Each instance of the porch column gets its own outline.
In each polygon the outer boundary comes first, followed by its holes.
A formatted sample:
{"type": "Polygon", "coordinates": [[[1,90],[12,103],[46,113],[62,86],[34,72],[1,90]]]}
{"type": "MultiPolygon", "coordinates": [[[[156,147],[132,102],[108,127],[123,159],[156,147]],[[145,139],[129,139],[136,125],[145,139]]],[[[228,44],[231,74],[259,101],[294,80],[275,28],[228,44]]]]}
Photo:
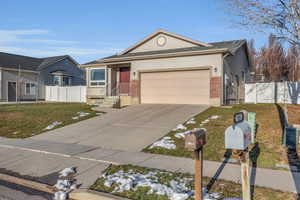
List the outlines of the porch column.
{"type": "Polygon", "coordinates": [[[113,85],[112,80],[112,76],[111,78],[112,74],[112,70],[111,68],[106,66],[107,72],[107,84],[106,91],[107,89],[106,94],[107,96],[111,96],[112,94],[111,95],[112,91],[112,83],[113,85]]]}

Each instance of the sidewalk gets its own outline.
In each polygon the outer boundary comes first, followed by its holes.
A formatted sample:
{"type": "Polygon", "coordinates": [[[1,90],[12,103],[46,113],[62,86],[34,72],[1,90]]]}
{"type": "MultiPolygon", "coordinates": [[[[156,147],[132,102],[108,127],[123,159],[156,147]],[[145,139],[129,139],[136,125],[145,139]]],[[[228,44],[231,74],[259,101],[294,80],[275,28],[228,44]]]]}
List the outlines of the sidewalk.
{"type": "MultiPolygon", "coordinates": [[[[66,167],[78,167],[78,182],[82,184],[82,189],[87,188],[97,179],[103,170],[111,164],[129,164],[172,171],[190,173],[194,173],[194,164],[192,159],[152,154],[140,152],[132,152],[100,148],[96,147],[76,144],[69,144],[28,139],[20,140],[6,139],[0,138],[0,171],[10,171],[24,176],[35,177],[40,181],[45,181],[49,184],[53,184],[54,178],[57,173],[66,167]]],[[[296,193],[300,190],[300,173],[286,171],[258,168],[252,171],[252,184],[259,186],[296,193]]],[[[240,177],[240,166],[232,164],[223,164],[218,162],[208,161],[204,161],[204,175],[208,177],[213,177],[236,182],[241,182],[240,177]]]]}
{"type": "Polygon", "coordinates": [[[74,179],[77,179],[77,183],[82,185],[79,187],[83,189],[88,189],[90,185],[94,183],[96,179],[100,176],[101,172],[109,166],[109,164],[100,162],[93,160],[84,160],[76,158],[72,158],[71,156],[49,153],[45,152],[41,152],[19,148],[0,146],[0,173],[2,173],[35,181],[50,185],[54,185],[57,181],[60,171],[68,167],[77,167],[77,173],[74,179]]]}

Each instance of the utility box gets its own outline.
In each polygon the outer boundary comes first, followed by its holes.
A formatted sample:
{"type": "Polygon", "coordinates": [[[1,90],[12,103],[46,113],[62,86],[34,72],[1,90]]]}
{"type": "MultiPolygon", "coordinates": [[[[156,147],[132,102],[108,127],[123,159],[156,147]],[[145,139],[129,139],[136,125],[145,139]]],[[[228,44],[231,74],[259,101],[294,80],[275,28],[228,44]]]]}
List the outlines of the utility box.
{"type": "Polygon", "coordinates": [[[284,134],[283,142],[284,146],[285,146],[292,149],[296,149],[298,145],[299,141],[299,130],[297,128],[290,126],[289,127],[285,127],[284,134]]]}
{"type": "Polygon", "coordinates": [[[228,127],[225,132],[225,147],[226,149],[241,150],[245,150],[251,143],[251,128],[248,122],[244,121],[240,122],[228,127]]]}
{"type": "Polygon", "coordinates": [[[206,143],[206,134],[205,130],[198,128],[200,129],[195,129],[189,133],[185,135],[185,148],[186,148],[190,151],[194,151],[198,150],[203,147],[206,143]]]}

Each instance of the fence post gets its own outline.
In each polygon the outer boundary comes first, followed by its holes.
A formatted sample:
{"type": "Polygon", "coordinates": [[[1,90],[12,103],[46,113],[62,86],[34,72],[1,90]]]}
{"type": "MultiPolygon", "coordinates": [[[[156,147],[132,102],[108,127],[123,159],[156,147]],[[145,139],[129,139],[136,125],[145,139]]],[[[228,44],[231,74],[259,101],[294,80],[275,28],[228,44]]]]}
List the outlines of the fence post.
{"type": "Polygon", "coordinates": [[[255,104],[257,104],[257,83],[255,83],[255,104]]]}
{"type": "Polygon", "coordinates": [[[81,93],[82,88],[83,87],[79,86],[80,90],[79,89],[80,92],[79,101],[82,102],[82,96],[81,98],[82,94],[82,91],[81,93]]]}

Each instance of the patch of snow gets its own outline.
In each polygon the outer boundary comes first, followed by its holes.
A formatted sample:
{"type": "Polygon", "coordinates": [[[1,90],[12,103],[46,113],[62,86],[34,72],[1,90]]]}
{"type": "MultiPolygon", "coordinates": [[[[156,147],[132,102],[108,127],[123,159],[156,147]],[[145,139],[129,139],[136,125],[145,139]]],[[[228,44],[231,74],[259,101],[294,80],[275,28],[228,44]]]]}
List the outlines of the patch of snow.
{"type": "Polygon", "coordinates": [[[72,117],[73,120],[76,120],[82,117],[84,117],[90,114],[91,113],[85,112],[77,112],[77,116],[72,117]]]}
{"type": "Polygon", "coordinates": [[[221,117],[217,115],[214,115],[209,118],[211,119],[219,119],[221,117]]]}
{"type": "Polygon", "coordinates": [[[185,135],[191,132],[192,131],[187,131],[185,132],[180,132],[175,134],[174,136],[177,138],[185,138],[185,135]]]}
{"type": "Polygon", "coordinates": [[[187,130],[187,126],[186,128],[184,125],[181,124],[177,125],[178,126],[174,129],[173,130],[173,131],[182,130],[187,130]]]}
{"type": "Polygon", "coordinates": [[[83,112],[79,112],[77,113],[79,117],[84,117],[90,114],[91,113],[83,112]]]}
{"type": "Polygon", "coordinates": [[[76,173],[76,169],[73,167],[71,168],[66,168],[59,172],[59,177],[65,177],[71,174],[75,174],[76,173]]]}
{"type": "Polygon", "coordinates": [[[57,126],[62,124],[62,122],[54,121],[56,122],[54,122],[46,127],[45,130],[50,130],[57,126]]]}
{"type": "Polygon", "coordinates": [[[103,114],[101,112],[97,112],[96,115],[98,116],[103,114]]]}
{"type": "Polygon", "coordinates": [[[66,200],[67,198],[67,193],[62,191],[59,191],[54,194],[54,198],[52,199],[57,200],[66,200]]]}
{"type": "Polygon", "coordinates": [[[211,120],[207,119],[201,122],[202,124],[206,124],[211,120]]]}
{"type": "Polygon", "coordinates": [[[56,184],[53,186],[55,187],[59,190],[67,191],[71,185],[72,185],[70,180],[58,180],[56,184]]]}
{"type": "Polygon", "coordinates": [[[68,193],[77,188],[76,181],[76,179],[74,179],[73,175],[76,173],[76,168],[74,167],[70,167],[72,168],[66,168],[59,172],[59,178],[54,186],[58,191],[54,194],[54,200],[63,200],[68,199],[68,193]],[[72,176],[70,176],[71,174],[72,176]]]}
{"type": "Polygon", "coordinates": [[[195,118],[192,118],[185,123],[187,124],[196,124],[195,118]]]}
{"type": "Polygon", "coordinates": [[[75,184],[73,184],[70,186],[70,190],[73,190],[77,189],[77,185],[75,184]]]}
{"type": "Polygon", "coordinates": [[[217,115],[212,115],[214,116],[211,116],[201,122],[200,126],[204,126],[202,125],[209,123],[211,119],[212,120],[218,119],[221,117],[217,115]]]}
{"type": "MultiPolygon", "coordinates": [[[[104,186],[109,187],[115,186],[114,187],[113,193],[120,192],[120,193],[131,190],[132,191],[136,191],[140,187],[148,187],[149,189],[148,194],[166,195],[170,200],[185,200],[193,196],[194,192],[190,187],[190,183],[194,180],[191,178],[186,178],[188,177],[182,178],[176,177],[172,180],[168,182],[164,183],[159,183],[159,177],[165,174],[170,174],[169,172],[165,172],[153,171],[146,173],[148,174],[143,174],[130,170],[126,173],[122,170],[119,171],[114,173],[115,174],[107,175],[105,174],[101,177],[104,178],[104,186]]],[[[207,189],[203,187],[203,192],[204,200],[215,200],[220,199],[221,196],[220,193],[213,193],[211,194],[207,193],[207,189]]]]}
{"type": "Polygon", "coordinates": [[[160,147],[168,149],[176,149],[176,144],[175,146],[173,139],[172,141],[171,137],[163,137],[162,139],[157,141],[150,146],[149,148],[152,149],[155,147],[160,147]]]}
{"type": "MultiPolygon", "coordinates": [[[[154,172],[150,172],[147,174],[143,174],[137,173],[131,170],[126,173],[122,170],[121,170],[111,175],[104,175],[105,180],[104,185],[108,187],[115,185],[113,193],[118,192],[122,192],[130,190],[136,191],[138,187],[149,187],[150,189],[147,194],[167,195],[169,199],[174,200],[185,200],[193,195],[193,191],[187,187],[188,182],[192,181],[192,179],[179,179],[179,178],[170,181],[169,184],[163,184],[159,183],[158,173],[154,172]]],[[[167,172],[158,172],[162,174],[167,172]]]]}

